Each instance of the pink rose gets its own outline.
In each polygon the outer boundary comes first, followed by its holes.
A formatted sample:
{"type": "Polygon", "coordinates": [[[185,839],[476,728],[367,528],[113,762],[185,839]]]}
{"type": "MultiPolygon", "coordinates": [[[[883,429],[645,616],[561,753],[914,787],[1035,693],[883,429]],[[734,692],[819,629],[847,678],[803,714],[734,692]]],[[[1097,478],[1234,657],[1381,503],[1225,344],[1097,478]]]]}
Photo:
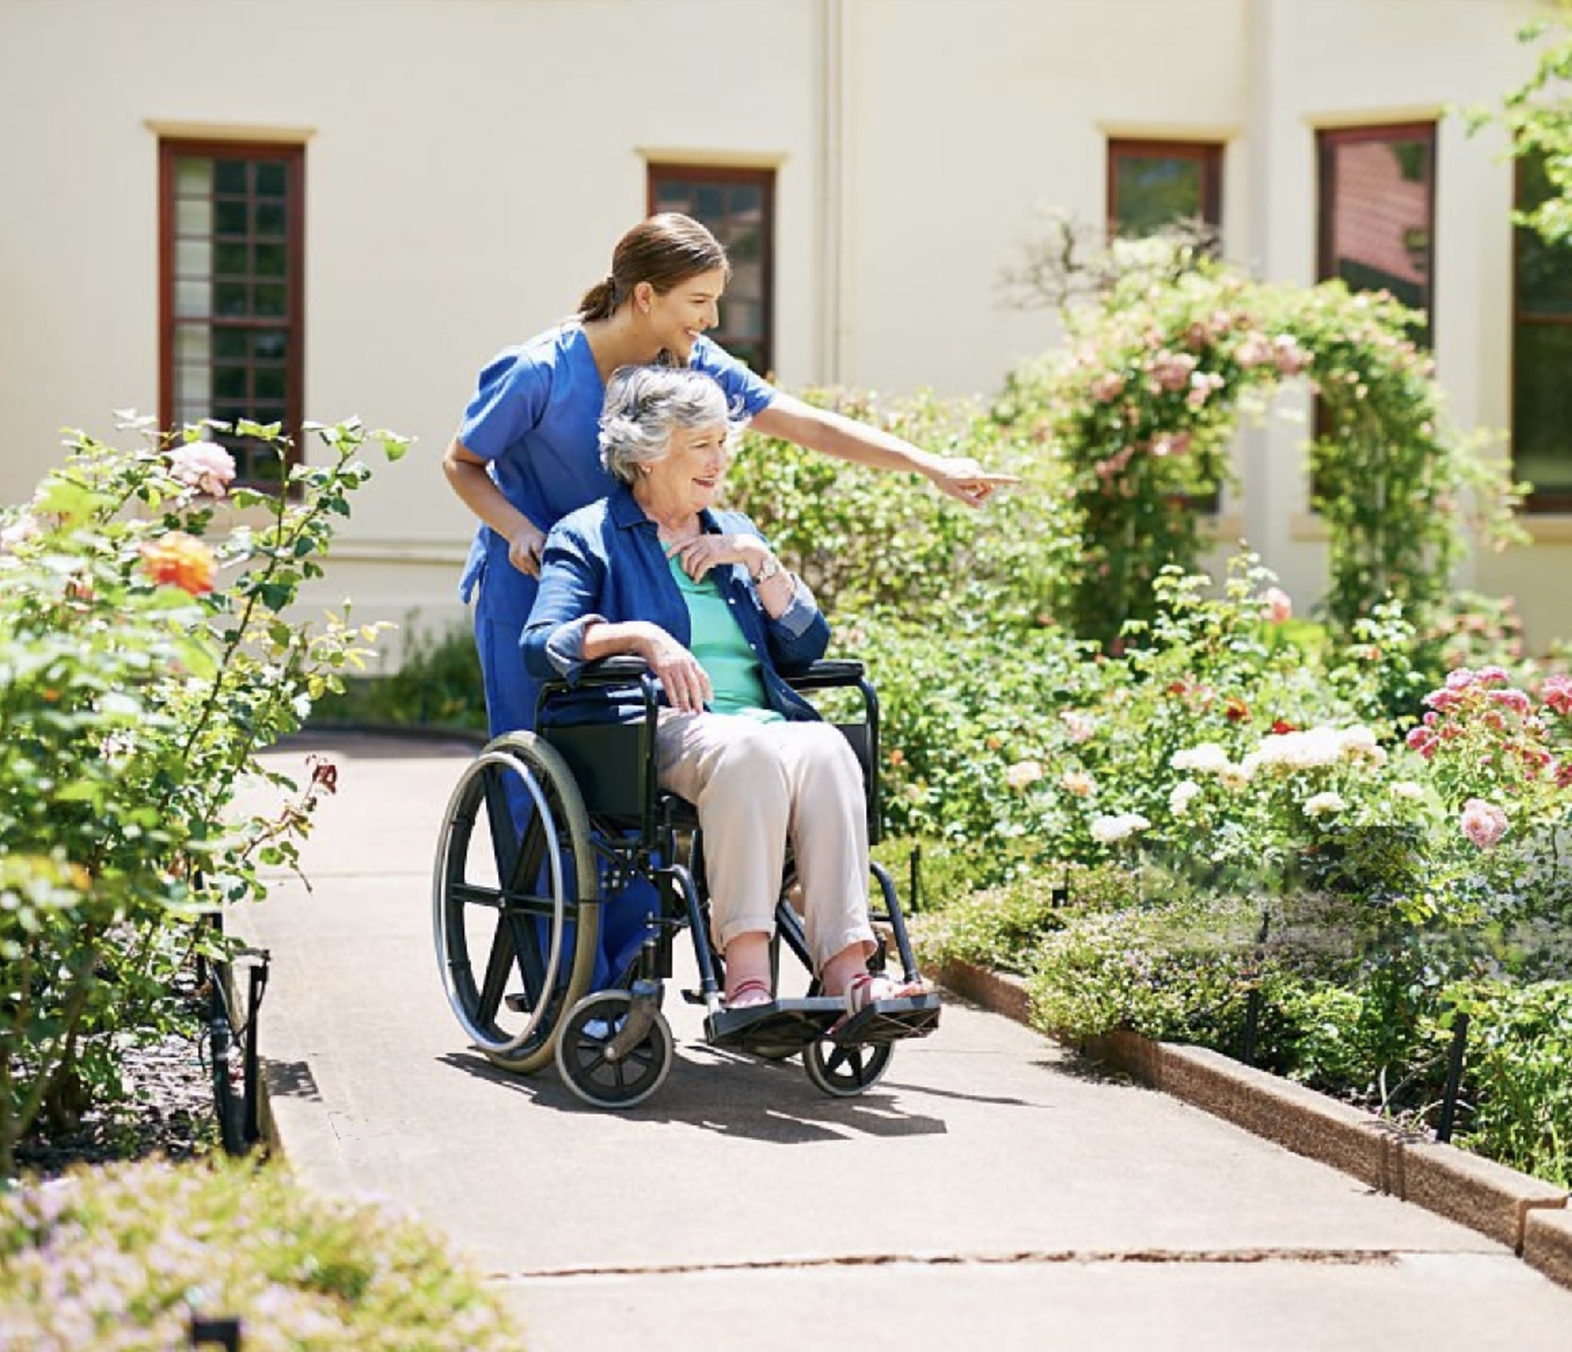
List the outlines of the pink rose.
{"type": "Polygon", "coordinates": [[[223,497],[236,472],[235,461],[224,447],[210,441],[197,441],[174,447],[170,452],[170,472],[176,480],[211,496],[223,497]]]}
{"type": "Polygon", "coordinates": [[[1462,811],[1460,823],[1463,833],[1481,850],[1492,848],[1502,837],[1508,829],[1508,820],[1504,811],[1493,803],[1477,798],[1470,798],[1465,804],[1462,811]]]}
{"type": "Polygon", "coordinates": [[[1563,716],[1572,715],[1572,677],[1562,674],[1555,674],[1546,679],[1541,691],[1541,696],[1545,704],[1555,713],[1563,716]]]}
{"type": "Polygon", "coordinates": [[[1165,350],[1152,359],[1149,369],[1160,389],[1172,393],[1188,387],[1198,362],[1195,357],[1185,353],[1176,353],[1165,350]]]}
{"type": "Polygon", "coordinates": [[[1100,375],[1091,382],[1090,391],[1093,398],[1101,403],[1110,403],[1122,393],[1125,387],[1125,379],[1121,374],[1109,372],[1100,375]]]}
{"type": "Polygon", "coordinates": [[[1274,586],[1267,589],[1263,594],[1263,618],[1274,624],[1284,623],[1292,617],[1292,601],[1290,596],[1280,588],[1274,586]]]}

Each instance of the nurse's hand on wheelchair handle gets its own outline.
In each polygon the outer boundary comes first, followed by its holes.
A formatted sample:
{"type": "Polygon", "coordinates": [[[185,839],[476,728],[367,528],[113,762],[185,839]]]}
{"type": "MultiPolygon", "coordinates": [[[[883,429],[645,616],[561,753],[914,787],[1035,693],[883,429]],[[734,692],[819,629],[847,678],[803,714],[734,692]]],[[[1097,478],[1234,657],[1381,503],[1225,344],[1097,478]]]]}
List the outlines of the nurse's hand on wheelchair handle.
{"type": "Polygon", "coordinates": [[[527,523],[510,537],[508,557],[514,567],[529,576],[539,578],[542,555],[545,543],[545,534],[531,523],[527,523]]]}

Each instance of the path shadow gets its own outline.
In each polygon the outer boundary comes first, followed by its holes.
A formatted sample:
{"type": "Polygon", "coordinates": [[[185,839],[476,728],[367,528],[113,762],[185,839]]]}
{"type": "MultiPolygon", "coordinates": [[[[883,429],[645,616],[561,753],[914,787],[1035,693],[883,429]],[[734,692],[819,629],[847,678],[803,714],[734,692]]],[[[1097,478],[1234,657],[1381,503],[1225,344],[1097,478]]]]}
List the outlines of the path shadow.
{"type": "MultiPolygon", "coordinates": [[[[773,1064],[702,1045],[682,1048],[665,1083],[645,1102],[616,1114],[630,1120],[686,1125],[721,1135],[784,1145],[799,1145],[867,1137],[883,1138],[943,1134],[949,1129],[942,1118],[908,1112],[882,1083],[853,1098],[831,1098],[811,1085],[798,1059],[773,1064]]],[[[504,1072],[476,1052],[452,1052],[436,1057],[438,1063],[527,1096],[537,1108],[591,1116],[600,1111],[583,1102],[563,1084],[554,1066],[527,1077],[504,1072]]]]}

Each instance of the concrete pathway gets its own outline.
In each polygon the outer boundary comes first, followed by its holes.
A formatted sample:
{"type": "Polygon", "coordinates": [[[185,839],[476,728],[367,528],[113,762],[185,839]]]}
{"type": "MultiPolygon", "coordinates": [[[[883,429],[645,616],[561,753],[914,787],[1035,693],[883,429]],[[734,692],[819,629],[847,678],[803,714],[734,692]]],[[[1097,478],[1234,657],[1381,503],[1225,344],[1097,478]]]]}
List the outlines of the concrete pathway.
{"type": "Polygon", "coordinates": [[[324,802],[302,862],[312,890],[283,875],[234,928],[272,953],[272,975],[259,1026],[284,1156],[306,1182],[332,1191],[392,1197],[449,1234],[509,1295],[533,1352],[736,1347],[758,1352],[819,1347],[875,1352],[1097,1348],[1099,1352],[1297,1352],[1379,1345],[1386,1351],[1563,1352],[1572,1345],[1572,1296],[1489,1240],[1158,1093],[1113,1080],[1008,1019],[952,1001],[935,1036],[899,1047],[886,1080],[858,1100],[831,1100],[813,1088],[797,1062],[767,1065],[712,1051],[699,1041],[699,1013],[670,988],[666,1008],[678,1039],[678,1063],[648,1102],[620,1116],[587,1109],[548,1070],[529,1078],[505,1076],[468,1048],[441,992],[431,944],[430,860],[449,792],[473,751],[464,745],[342,736],[318,748],[292,743],[268,762],[299,777],[307,750],[321,750],[339,766],[339,794],[324,802]]]}

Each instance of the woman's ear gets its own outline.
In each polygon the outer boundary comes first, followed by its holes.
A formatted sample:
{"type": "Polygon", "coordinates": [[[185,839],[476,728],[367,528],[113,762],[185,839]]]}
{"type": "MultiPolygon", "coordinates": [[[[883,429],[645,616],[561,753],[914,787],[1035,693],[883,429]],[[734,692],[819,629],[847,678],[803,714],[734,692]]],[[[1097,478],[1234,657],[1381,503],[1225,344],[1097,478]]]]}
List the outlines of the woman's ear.
{"type": "Polygon", "coordinates": [[[641,281],[635,285],[632,293],[635,307],[641,313],[649,313],[655,293],[655,289],[649,281],[641,281]]]}

